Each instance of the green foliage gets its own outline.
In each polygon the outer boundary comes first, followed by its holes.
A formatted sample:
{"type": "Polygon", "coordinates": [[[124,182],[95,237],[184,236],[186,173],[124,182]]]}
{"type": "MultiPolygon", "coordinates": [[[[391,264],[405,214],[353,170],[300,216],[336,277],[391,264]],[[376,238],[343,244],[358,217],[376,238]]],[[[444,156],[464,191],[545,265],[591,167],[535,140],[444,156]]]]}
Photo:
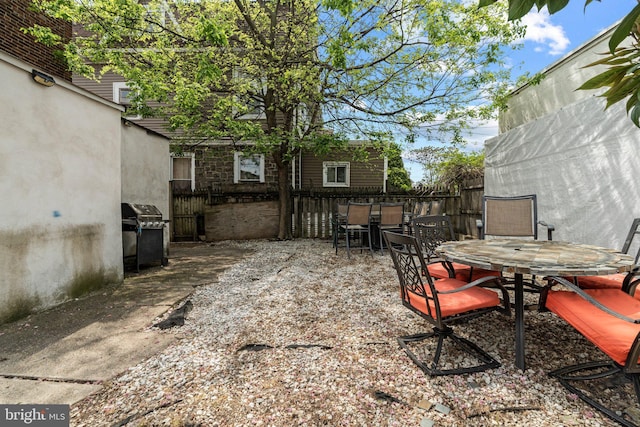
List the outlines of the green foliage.
{"type": "MultiPolygon", "coordinates": [[[[569,2],[569,0],[509,0],[509,7],[508,20],[514,20],[519,19],[526,15],[535,5],[539,12],[545,5],[551,14],[555,13],[564,8],[569,2]]],[[[500,0],[479,0],[479,6],[484,7],[493,4],[500,0]]],[[[593,1],[594,0],[586,0],[585,7],[593,1]]]]}
{"type": "MultiPolygon", "coordinates": [[[[505,5],[502,1],[483,9],[459,0],[405,0],[401,2],[381,2],[377,0],[287,0],[279,1],[175,0],[167,10],[165,1],[115,0],[36,0],[35,6],[47,15],[81,24],[85,31],[63,48],[68,65],[75,72],[98,80],[108,72],[123,76],[134,91],[131,113],[163,118],[189,142],[226,139],[272,156],[280,171],[286,170],[302,147],[322,152],[352,139],[377,142],[380,135],[417,134],[450,141],[478,119],[492,118],[510,90],[511,73],[504,62],[503,47],[521,38],[524,30],[519,23],[504,21],[505,5]]],[[[286,237],[290,215],[282,209],[280,237],[286,237]]],[[[46,41],[48,34],[32,29],[39,40],[46,41]]],[[[280,191],[288,191],[290,183],[281,183],[280,191]]]]}
{"type": "Polygon", "coordinates": [[[387,178],[390,185],[396,188],[407,191],[411,189],[412,185],[410,177],[408,172],[405,168],[402,156],[402,149],[397,143],[389,143],[384,153],[388,160],[387,167],[388,165],[388,171],[387,178]]]}
{"type": "Polygon", "coordinates": [[[441,163],[437,166],[438,178],[439,182],[446,185],[454,185],[459,184],[465,180],[477,178],[484,176],[484,152],[472,152],[468,153],[456,149],[446,152],[441,163]]]}
{"type": "Polygon", "coordinates": [[[610,52],[613,53],[623,40],[627,38],[632,32],[637,32],[636,28],[638,24],[637,22],[640,15],[640,4],[637,4],[627,16],[625,16],[616,29],[610,40],[609,44],[610,52]]]}
{"type": "Polygon", "coordinates": [[[422,164],[425,169],[425,183],[430,184],[457,185],[466,180],[477,178],[484,176],[484,152],[480,151],[476,152],[465,152],[453,147],[435,147],[429,146],[413,150],[413,158],[422,164]]]}
{"type": "Polygon", "coordinates": [[[47,46],[57,46],[61,44],[62,39],[59,35],[54,33],[50,27],[47,27],[35,24],[31,27],[21,29],[24,33],[32,36],[36,39],[41,43],[47,46]]]}
{"type": "Polygon", "coordinates": [[[614,104],[627,98],[626,109],[629,114],[631,119],[636,126],[640,127],[638,118],[640,114],[640,85],[638,82],[638,71],[640,67],[638,60],[640,56],[640,51],[635,47],[630,48],[619,48],[611,55],[607,55],[602,59],[588,65],[588,67],[599,65],[609,65],[607,70],[593,77],[583,84],[579,89],[584,90],[591,90],[605,87],[609,87],[601,96],[607,99],[606,109],[614,104]]]}
{"type": "Polygon", "coordinates": [[[354,0],[323,0],[323,4],[327,9],[331,9],[339,11],[344,17],[349,17],[353,11],[354,5],[354,0]]]}
{"type": "Polygon", "coordinates": [[[449,147],[441,147],[427,146],[421,148],[412,150],[410,154],[411,159],[423,165],[424,171],[424,177],[422,182],[429,185],[431,184],[435,184],[437,180],[437,173],[439,164],[442,162],[447,151],[453,149],[449,147]]]}

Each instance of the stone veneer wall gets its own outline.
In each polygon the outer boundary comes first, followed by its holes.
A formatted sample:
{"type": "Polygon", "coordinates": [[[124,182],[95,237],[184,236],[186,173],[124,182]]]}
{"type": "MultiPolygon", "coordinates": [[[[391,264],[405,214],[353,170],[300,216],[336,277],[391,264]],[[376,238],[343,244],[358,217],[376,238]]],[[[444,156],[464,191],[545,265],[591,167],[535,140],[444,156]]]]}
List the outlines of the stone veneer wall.
{"type": "Polygon", "coordinates": [[[191,151],[195,153],[196,164],[195,165],[195,179],[197,188],[206,188],[213,187],[216,191],[231,192],[277,191],[278,180],[277,171],[277,166],[270,155],[265,155],[265,183],[242,183],[234,184],[233,180],[234,176],[234,151],[242,151],[242,147],[226,145],[213,146],[212,145],[199,147],[191,151]]]}

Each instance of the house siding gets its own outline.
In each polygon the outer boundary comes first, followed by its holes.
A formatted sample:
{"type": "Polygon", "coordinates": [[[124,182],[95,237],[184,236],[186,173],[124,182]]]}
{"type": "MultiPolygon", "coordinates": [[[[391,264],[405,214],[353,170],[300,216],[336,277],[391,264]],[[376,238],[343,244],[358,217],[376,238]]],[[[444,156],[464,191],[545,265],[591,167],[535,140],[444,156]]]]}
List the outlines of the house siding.
{"type": "Polygon", "coordinates": [[[55,55],[55,51],[59,49],[58,47],[49,47],[35,41],[32,36],[22,32],[21,28],[29,27],[35,24],[51,28],[55,34],[59,35],[66,41],[71,40],[72,27],[70,23],[43,16],[36,12],[31,10],[31,0],[1,0],[0,5],[0,22],[2,22],[0,42],[0,49],[15,57],[28,63],[46,73],[71,82],[71,75],[64,62],[55,55]]]}
{"type": "Polygon", "coordinates": [[[300,189],[318,188],[322,188],[323,184],[323,162],[332,161],[350,162],[350,188],[378,187],[382,188],[384,183],[384,159],[379,156],[376,151],[372,149],[368,149],[369,153],[369,160],[365,162],[354,160],[351,153],[345,150],[337,151],[320,156],[309,152],[303,153],[301,157],[301,171],[302,169],[300,189]]]}
{"type": "MultiPolygon", "coordinates": [[[[73,74],[73,83],[78,86],[99,96],[102,98],[115,103],[113,95],[113,84],[126,81],[120,76],[111,72],[107,72],[101,77],[100,81],[96,81],[77,74],[73,74]]],[[[171,138],[176,136],[176,132],[169,131],[167,128],[167,123],[164,119],[158,118],[133,119],[132,117],[131,121],[145,128],[149,129],[166,137],[171,138]]]]}

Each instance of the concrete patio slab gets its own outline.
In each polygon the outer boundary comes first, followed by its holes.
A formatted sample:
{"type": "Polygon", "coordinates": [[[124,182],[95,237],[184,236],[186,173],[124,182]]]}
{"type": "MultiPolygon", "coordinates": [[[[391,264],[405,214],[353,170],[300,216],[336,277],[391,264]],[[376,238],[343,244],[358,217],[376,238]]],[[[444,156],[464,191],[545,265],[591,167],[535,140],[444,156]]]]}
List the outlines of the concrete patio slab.
{"type": "Polygon", "coordinates": [[[110,287],[9,324],[0,325],[0,403],[59,404],[72,404],[100,389],[100,384],[164,349],[174,341],[174,334],[167,334],[151,327],[156,319],[176,307],[190,295],[196,287],[217,281],[217,275],[241,259],[246,250],[203,244],[173,244],[167,267],[153,266],[137,272],[127,272],[123,285],[110,287]]]}

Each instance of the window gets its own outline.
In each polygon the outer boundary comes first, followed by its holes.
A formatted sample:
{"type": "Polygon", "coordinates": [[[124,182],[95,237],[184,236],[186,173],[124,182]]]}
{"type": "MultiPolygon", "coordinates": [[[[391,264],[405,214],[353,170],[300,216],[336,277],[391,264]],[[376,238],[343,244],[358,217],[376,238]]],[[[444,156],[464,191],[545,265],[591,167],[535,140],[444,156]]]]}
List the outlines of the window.
{"type": "Polygon", "coordinates": [[[234,152],[234,183],[249,182],[257,182],[264,183],[265,181],[264,166],[264,154],[256,154],[246,155],[240,152],[234,152]]]}
{"type": "Polygon", "coordinates": [[[323,187],[349,187],[350,183],[350,166],[349,162],[323,162],[323,187]]]}
{"type": "Polygon", "coordinates": [[[175,190],[195,190],[195,158],[193,153],[185,153],[177,154],[171,153],[171,174],[172,188],[175,190]]]}
{"type": "Polygon", "coordinates": [[[127,119],[141,119],[142,117],[138,115],[127,115],[127,111],[131,105],[131,99],[134,91],[130,88],[126,82],[114,82],[113,85],[113,102],[117,103],[121,105],[125,106],[125,115],[127,119]]]}

